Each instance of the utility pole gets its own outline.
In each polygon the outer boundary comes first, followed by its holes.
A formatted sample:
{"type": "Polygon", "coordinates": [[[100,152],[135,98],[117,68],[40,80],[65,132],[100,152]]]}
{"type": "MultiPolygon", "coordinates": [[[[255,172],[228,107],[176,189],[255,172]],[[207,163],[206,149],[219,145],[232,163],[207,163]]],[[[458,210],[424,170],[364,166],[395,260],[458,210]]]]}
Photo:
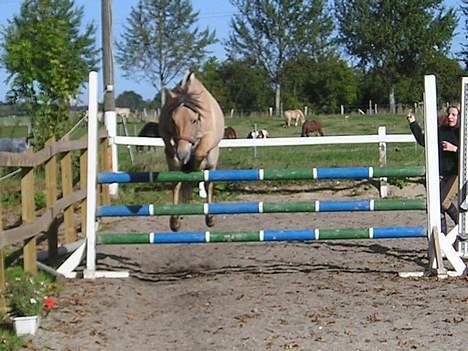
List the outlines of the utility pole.
{"type": "MultiPolygon", "coordinates": [[[[102,0],[101,6],[102,16],[102,32],[103,62],[104,101],[103,112],[105,124],[109,135],[111,139],[117,135],[117,128],[115,107],[114,84],[114,74],[112,48],[112,0],[102,0]]],[[[118,171],[118,163],[117,146],[111,141],[112,171],[114,172],[118,171]]],[[[118,189],[118,184],[114,183],[109,186],[110,195],[117,195],[118,189]]]]}

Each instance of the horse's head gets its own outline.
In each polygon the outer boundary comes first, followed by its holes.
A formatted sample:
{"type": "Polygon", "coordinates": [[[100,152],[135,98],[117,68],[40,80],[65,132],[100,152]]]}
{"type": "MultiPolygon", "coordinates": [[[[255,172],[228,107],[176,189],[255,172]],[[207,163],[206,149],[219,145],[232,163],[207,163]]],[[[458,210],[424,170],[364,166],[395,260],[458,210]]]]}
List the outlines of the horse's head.
{"type": "Polygon", "coordinates": [[[166,102],[163,108],[162,116],[165,116],[169,136],[171,139],[171,143],[175,149],[175,154],[179,161],[184,165],[188,163],[191,157],[193,149],[198,145],[203,134],[203,126],[204,114],[201,105],[200,96],[202,92],[195,87],[198,81],[194,82],[195,78],[192,73],[182,81],[175,89],[167,92],[167,97],[166,102]]]}

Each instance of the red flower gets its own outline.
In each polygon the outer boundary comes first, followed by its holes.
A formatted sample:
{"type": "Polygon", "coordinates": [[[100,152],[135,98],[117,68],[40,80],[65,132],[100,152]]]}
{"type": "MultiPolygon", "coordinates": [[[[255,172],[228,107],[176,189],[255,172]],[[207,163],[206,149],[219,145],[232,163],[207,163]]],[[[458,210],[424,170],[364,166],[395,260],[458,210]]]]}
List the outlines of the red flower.
{"type": "Polygon", "coordinates": [[[48,309],[50,309],[54,307],[55,303],[54,299],[50,297],[46,298],[45,298],[44,302],[44,306],[48,309]]]}

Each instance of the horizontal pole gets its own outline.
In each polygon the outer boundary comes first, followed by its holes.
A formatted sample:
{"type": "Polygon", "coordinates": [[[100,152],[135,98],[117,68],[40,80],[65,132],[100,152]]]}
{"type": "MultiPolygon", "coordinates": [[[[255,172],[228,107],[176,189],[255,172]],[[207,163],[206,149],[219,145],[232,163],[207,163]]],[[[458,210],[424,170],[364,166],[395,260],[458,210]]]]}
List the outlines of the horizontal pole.
{"type": "MultiPolygon", "coordinates": [[[[293,137],[271,138],[249,139],[224,139],[220,141],[219,146],[221,148],[272,146],[293,146],[316,145],[351,144],[387,143],[416,143],[413,134],[392,134],[380,135],[376,134],[374,135],[330,136],[310,137],[293,137]]],[[[164,147],[163,138],[139,137],[135,137],[117,136],[112,138],[113,143],[120,145],[135,145],[164,147]]]]}
{"type": "Polygon", "coordinates": [[[384,200],[355,200],[333,201],[310,201],[304,202],[282,203],[249,202],[227,203],[182,204],[172,205],[164,205],[152,204],[100,206],[97,211],[97,217],[147,216],[184,215],[203,215],[210,214],[214,215],[227,214],[241,214],[280,213],[317,212],[364,211],[418,210],[426,210],[426,205],[425,200],[421,199],[403,200],[388,199],[384,200]]]}
{"type": "Polygon", "coordinates": [[[324,229],[281,230],[250,231],[228,232],[182,232],[178,233],[166,232],[112,233],[102,233],[97,236],[97,244],[170,244],[211,243],[244,242],[275,241],[302,241],[325,240],[368,239],[412,238],[423,237],[427,235],[424,227],[420,226],[414,227],[396,227],[362,228],[324,229]]]}
{"type": "Polygon", "coordinates": [[[323,168],[275,169],[256,169],[252,170],[248,169],[232,170],[210,170],[190,172],[183,172],[179,171],[165,172],[102,172],[97,174],[97,182],[101,184],[118,183],[163,182],[172,182],[191,181],[195,182],[206,181],[220,182],[218,181],[250,181],[273,180],[327,179],[367,179],[383,177],[400,177],[423,176],[425,172],[424,166],[412,166],[410,167],[345,167],[323,168]]]}

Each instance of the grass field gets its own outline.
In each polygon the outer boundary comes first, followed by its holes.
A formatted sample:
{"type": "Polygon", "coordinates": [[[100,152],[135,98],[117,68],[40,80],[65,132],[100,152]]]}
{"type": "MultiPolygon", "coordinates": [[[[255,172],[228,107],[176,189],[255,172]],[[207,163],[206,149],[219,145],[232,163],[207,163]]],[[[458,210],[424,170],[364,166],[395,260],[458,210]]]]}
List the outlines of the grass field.
{"type": "MultiPolygon", "coordinates": [[[[354,144],[352,145],[328,145],[306,146],[272,147],[243,148],[221,149],[218,168],[223,169],[285,168],[372,166],[378,166],[379,153],[377,144],[354,144]]],[[[380,115],[366,116],[352,115],[347,118],[336,115],[312,117],[320,121],[325,135],[357,135],[378,134],[378,126],[385,126],[388,134],[410,134],[405,116],[401,115],[380,115]]],[[[299,126],[295,127],[284,128],[284,120],[280,118],[254,117],[247,118],[226,118],[225,125],[231,126],[237,131],[238,137],[245,138],[254,125],[268,130],[271,137],[295,137],[300,136],[301,131],[299,126]]],[[[131,162],[128,148],[124,146],[119,146],[119,169],[129,171],[165,171],[167,168],[162,147],[152,151],[137,153],[133,146],[132,150],[135,161],[131,162]]],[[[120,199],[129,203],[167,201],[170,197],[168,185],[146,184],[121,185],[120,199]]],[[[387,166],[424,165],[424,149],[411,143],[387,144],[387,166]]],[[[27,127],[0,123],[0,137],[16,137],[26,135],[27,127]]],[[[242,183],[234,185],[217,183],[216,188],[222,194],[221,198],[230,198],[233,189],[237,190],[243,187],[242,183]]],[[[19,189],[19,177],[2,181],[2,189],[19,189]]],[[[136,135],[143,125],[143,122],[128,122],[128,131],[130,135],[136,135]]],[[[86,133],[85,127],[76,130],[72,138],[77,139],[86,133]]],[[[36,187],[41,190],[42,186],[39,176],[36,187]]],[[[4,174],[12,169],[2,169],[0,174],[4,174]]],[[[6,198],[17,199],[17,197],[9,194],[6,198]]],[[[123,135],[122,127],[119,125],[119,135],[123,135]]]]}

